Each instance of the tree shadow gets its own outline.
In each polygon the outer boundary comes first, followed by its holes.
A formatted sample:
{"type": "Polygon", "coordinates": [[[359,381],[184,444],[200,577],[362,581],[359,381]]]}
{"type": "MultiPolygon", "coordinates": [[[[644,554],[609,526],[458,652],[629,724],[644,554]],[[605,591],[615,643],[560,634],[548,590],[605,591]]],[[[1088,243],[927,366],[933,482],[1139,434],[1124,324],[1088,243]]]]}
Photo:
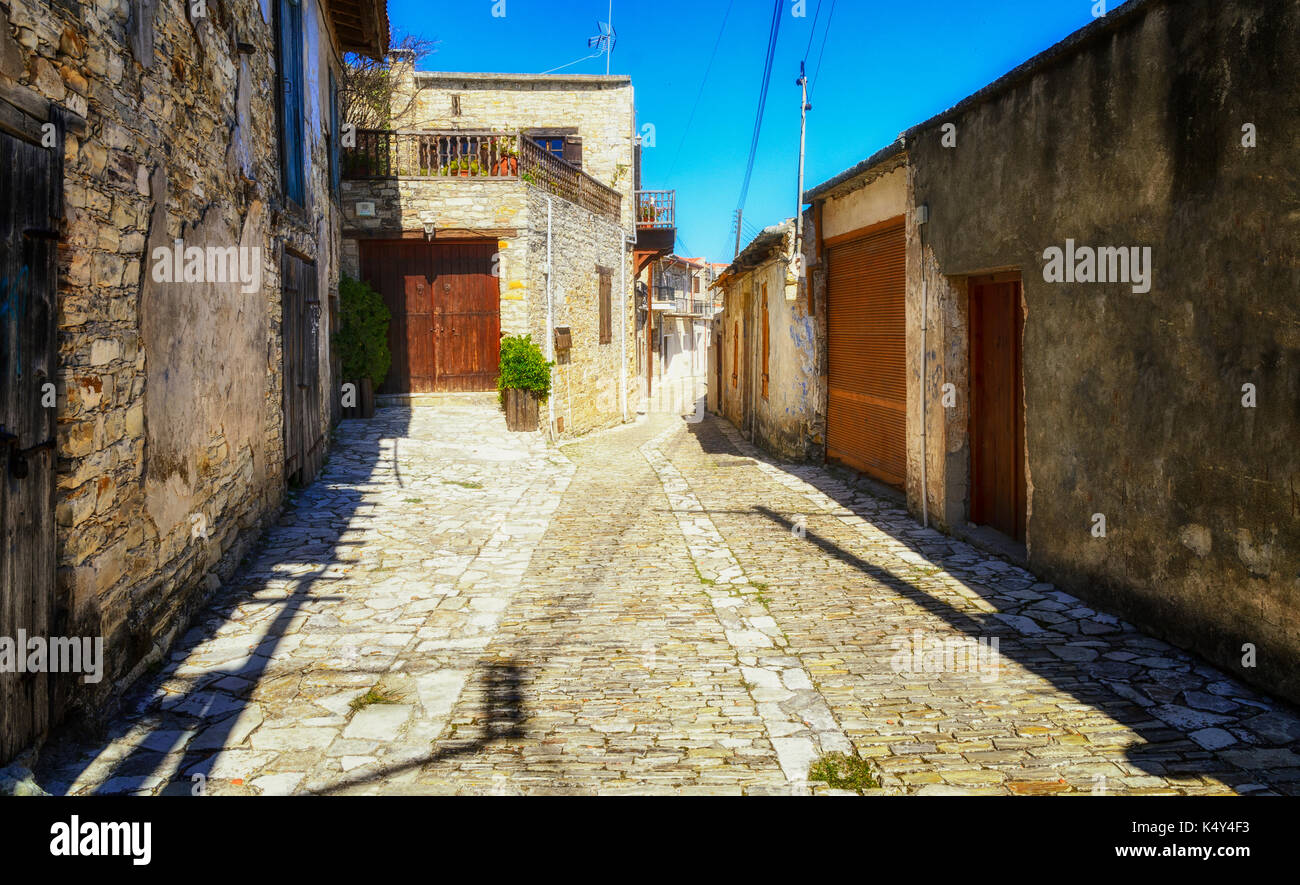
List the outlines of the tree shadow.
{"type": "Polygon", "coordinates": [[[1132,732],[1140,741],[1125,748],[1124,759],[1149,775],[1185,778],[1204,775],[1252,793],[1261,784],[1290,793],[1300,781],[1300,759],[1289,751],[1300,747],[1300,719],[1285,703],[1264,697],[1190,653],[1142,633],[1132,626],[1056,588],[1031,589],[1038,578],[956,539],[922,527],[897,503],[872,497],[870,487],[858,488],[819,467],[781,463],[722,427],[725,420],[711,414],[704,422],[687,427],[705,453],[757,459],[811,485],[840,507],[838,514],[812,510],[783,513],[763,505],[705,512],[760,517],[778,530],[764,535],[774,544],[796,545],[809,544],[932,615],[975,642],[999,638],[998,652],[1079,703],[1089,705],[1132,732]],[[963,596],[980,599],[980,612],[964,611],[881,564],[863,557],[807,526],[807,521],[837,516],[860,517],[961,583],[963,596]],[[1057,612],[1084,610],[1085,633],[1061,625],[1074,623],[1057,612]],[[974,564],[998,561],[998,571],[977,573],[974,564]]]}
{"type": "Polygon", "coordinates": [[[275,659],[300,616],[322,613],[346,597],[326,595],[331,584],[342,579],[330,572],[348,561],[344,555],[358,544],[343,540],[343,534],[357,531],[368,520],[363,487],[389,471],[397,475],[398,465],[382,458],[383,441],[406,438],[413,415],[408,407],[378,410],[372,420],[340,422],[339,439],[313,484],[288,494],[278,521],[265,530],[252,551],[236,568],[231,585],[221,588],[196,615],[193,626],[174,644],[160,673],[142,676],[125,694],[121,708],[126,714],[93,735],[103,746],[96,754],[78,755],[87,742],[87,725],[69,724],[48,741],[37,767],[37,780],[52,792],[66,790],[121,738],[144,729],[133,747],[96,777],[95,795],[150,791],[165,783],[167,792],[190,792],[191,781],[207,777],[236,730],[249,725],[243,717],[263,681],[306,670],[277,668],[275,659]],[[245,654],[232,655],[230,666],[186,665],[196,651],[223,635],[223,628],[239,619],[241,607],[260,603],[280,608],[245,654]],[[190,683],[181,693],[163,693],[178,680],[190,683]],[[273,586],[288,577],[289,583],[283,596],[273,586]]]}

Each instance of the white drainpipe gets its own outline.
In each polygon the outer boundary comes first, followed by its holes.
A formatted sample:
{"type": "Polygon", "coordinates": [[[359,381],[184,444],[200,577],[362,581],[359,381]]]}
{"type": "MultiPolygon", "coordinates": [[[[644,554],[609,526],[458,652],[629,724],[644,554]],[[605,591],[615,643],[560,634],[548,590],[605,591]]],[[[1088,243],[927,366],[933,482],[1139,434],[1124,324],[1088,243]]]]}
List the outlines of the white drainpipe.
{"type": "MultiPolygon", "coordinates": [[[[547,252],[546,275],[546,335],[545,350],[548,361],[554,361],[554,346],[552,300],[552,200],[548,196],[547,215],[547,252]]],[[[548,398],[548,438],[554,440],[554,417],[555,367],[550,369],[551,381],[551,394],[548,398]]]]}
{"type": "Polygon", "coordinates": [[[627,350],[626,343],[628,318],[626,309],[627,299],[626,258],[627,232],[620,227],[619,261],[620,265],[619,311],[620,335],[620,382],[619,395],[622,420],[625,424],[628,419],[627,406],[627,350]]]}
{"type": "Polygon", "coordinates": [[[924,259],[922,255],[922,296],[923,304],[922,327],[922,352],[921,403],[922,407],[921,424],[921,489],[923,520],[923,526],[928,529],[928,498],[927,465],[928,455],[926,433],[928,419],[928,281],[925,276],[924,259]]]}

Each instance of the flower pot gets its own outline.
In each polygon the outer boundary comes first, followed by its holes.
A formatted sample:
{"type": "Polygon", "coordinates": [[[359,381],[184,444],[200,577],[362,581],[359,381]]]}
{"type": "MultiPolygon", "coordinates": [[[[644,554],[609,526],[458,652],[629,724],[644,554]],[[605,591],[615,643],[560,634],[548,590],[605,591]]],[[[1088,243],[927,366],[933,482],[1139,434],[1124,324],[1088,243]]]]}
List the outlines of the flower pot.
{"type": "Polygon", "coordinates": [[[535,394],[530,391],[510,388],[504,391],[504,404],[507,426],[510,431],[521,432],[538,431],[538,423],[539,401],[535,394]]]}
{"type": "Polygon", "coordinates": [[[374,417],[375,409],[375,401],[372,382],[369,377],[349,382],[355,386],[356,394],[356,405],[342,408],[342,416],[345,420],[370,419],[374,417]]]}
{"type": "Polygon", "coordinates": [[[513,176],[518,174],[518,158],[514,157],[506,157],[499,160],[493,168],[493,174],[498,177],[513,176]]]}

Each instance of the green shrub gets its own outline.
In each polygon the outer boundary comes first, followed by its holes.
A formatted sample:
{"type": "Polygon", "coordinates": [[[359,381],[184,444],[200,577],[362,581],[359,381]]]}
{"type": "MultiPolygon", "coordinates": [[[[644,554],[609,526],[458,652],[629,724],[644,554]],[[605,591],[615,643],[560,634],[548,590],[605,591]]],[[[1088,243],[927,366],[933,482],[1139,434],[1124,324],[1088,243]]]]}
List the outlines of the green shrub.
{"type": "Polygon", "coordinates": [[[334,340],[340,355],[344,381],[369,378],[376,390],[382,385],[391,365],[391,355],[388,344],[388,329],[391,316],[380,295],[368,284],[344,275],[339,283],[340,325],[334,340]]]}
{"type": "Polygon", "coordinates": [[[543,402],[549,397],[551,385],[550,369],[555,364],[547,361],[539,347],[532,341],[529,335],[504,337],[501,342],[498,390],[517,389],[531,391],[543,402]]]}

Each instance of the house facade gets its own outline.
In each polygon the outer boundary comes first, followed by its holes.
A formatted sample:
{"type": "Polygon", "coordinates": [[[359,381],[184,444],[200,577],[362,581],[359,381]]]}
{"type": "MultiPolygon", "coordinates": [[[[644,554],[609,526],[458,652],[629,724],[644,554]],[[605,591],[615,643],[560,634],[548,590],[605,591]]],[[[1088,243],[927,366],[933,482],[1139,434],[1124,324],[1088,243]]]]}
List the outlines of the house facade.
{"type": "Polygon", "coordinates": [[[819,322],[810,308],[809,291],[798,276],[795,226],[792,219],[763,230],[743,249],[714,283],[722,298],[722,309],[715,318],[714,329],[717,345],[711,350],[708,408],[732,422],[751,441],[777,456],[799,460],[820,460],[825,421],[819,322]]]}
{"type": "Polygon", "coordinates": [[[394,317],[389,333],[394,366],[382,393],[397,395],[495,389],[501,336],[528,334],[556,364],[547,418],[551,434],[579,434],[626,420],[637,404],[639,360],[632,286],[637,272],[639,142],[636,136],[633,86],[628,77],[416,72],[411,57],[396,57],[392,69],[396,88],[392,129],[358,132],[356,148],[344,157],[344,255],[349,271],[381,291],[394,317]]]}
{"type": "MultiPolygon", "coordinates": [[[[763,354],[744,356],[761,341],[730,310],[753,292],[753,282],[723,278],[729,295],[721,327],[719,411],[779,455],[838,463],[899,491],[918,519],[1004,554],[1071,592],[1284,697],[1300,699],[1300,523],[1295,520],[1300,346],[1299,257],[1295,226],[1300,200],[1293,159],[1300,154],[1296,78],[1285,75],[1288,54],[1300,41],[1300,13],[1294,5],[1132,0],[846,171],[807,191],[802,291],[815,331],[811,360],[821,367],[814,394],[825,420],[764,430],[762,396],[736,392],[762,384],[763,354]]],[[[805,368],[769,368],[767,384],[802,384],[805,368]]]]}
{"type": "Polygon", "coordinates": [[[0,429],[8,468],[0,485],[0,516],[6,545],[0,560],[0,636],[95,637],[103,640],[103,671],[94,683],[72,674],[0,673],[0,760],[39,740],[72,711],[97,714],[146,668],[159,661],[214,586],[229,575],[278,508],[290,483],[310,481],[324,456],[332,401],[328,339],[339,267],[335,127],[331,111],[343,52],[382,54],[387,49],[387,11],[378,0],[243,0],[195,6],[157,3],[105,4],[9,0],[0,6],[0,172],[2,176],[0,362],[4,369],[0,429]]]}

